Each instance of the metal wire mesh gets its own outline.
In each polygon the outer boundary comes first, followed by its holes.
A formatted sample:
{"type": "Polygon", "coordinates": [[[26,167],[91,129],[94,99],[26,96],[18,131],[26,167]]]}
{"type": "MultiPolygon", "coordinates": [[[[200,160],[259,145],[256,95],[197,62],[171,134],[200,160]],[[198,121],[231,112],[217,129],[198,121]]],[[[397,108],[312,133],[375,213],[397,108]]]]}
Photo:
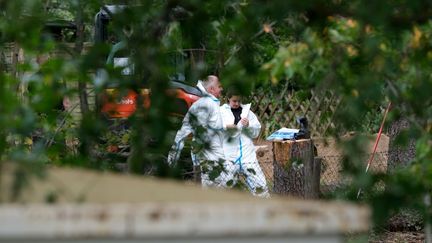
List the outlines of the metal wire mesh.
{"type": "MultiPolygon", "coordinates": [[[[328,193],[334,191],[345,183],[349,183],[349,179],[343,174],[342,169],[343,156],[339,155],[332,156],[325,156],[321,157],[320,188],[321,193],[328,193]]],[[[375,153],[374,158],[371,163],[368,173],[384,173],[387,171],[388,151],[375,153]]],[[[260,165],[264,174],[269,188],[271,192],[274,192],[274,162],[267,160],[260,161],[260,165]]],[[[365,167],[371,154],[365,154],[359,159],[365,162],[365,167]]],[[[295,173],[300,173],[299,168],[293,171],[298,171],[295,173]]],[[[299,182],[288,182],[291,183],[301,183],[299,182]]]]}
{"type": "MultiPolygon", "coordinates": [[[[332,192],[346,183],[349,183],[349,178],[342,173],[342,168],[343,157],[339,155],[335,156],[326,156],[322,157],[321,175],[320,182],[320,188],[322,193],[327,193],[332,192]]],[[[388,152],[387,151],[383,152],[379,152],[375,153],[373,159],[370,164],[368,171],[368,173],[386,173],[388,165],[388,152]]],[[[372,154],[368,153],[362,155],[360,160],[364,162],[365,169],[368,161],[372,154]]]]}

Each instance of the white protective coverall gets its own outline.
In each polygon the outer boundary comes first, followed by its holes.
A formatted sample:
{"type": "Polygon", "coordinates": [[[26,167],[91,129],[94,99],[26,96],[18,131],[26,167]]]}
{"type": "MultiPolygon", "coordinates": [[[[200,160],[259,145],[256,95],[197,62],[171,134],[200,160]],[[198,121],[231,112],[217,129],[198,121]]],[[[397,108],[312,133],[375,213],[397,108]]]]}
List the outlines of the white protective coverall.
{"type": "Polygon", "coordinates": [[[194,166],[201,166],[201,180],[203,186],[210,186],[225,187],[227,182],[222,179],[227,177],[223,171],[224,162],[226,163],[222,146],[223,142],[223,133],[222,120],[219,109],[220,101],[215,97],[207,92],[199,80],[197,86],[205,95],[193,104],[188,111],[183,121],[182,126],[175,136],[175,140],[168,156],[168,163],[171,164],[177,161],[184,146],[184,139],[192,132],[194,141],[203,146],[203,148],[192,153],[192,158],[194,166]],[[217,171],[221,171],[221,173],[215,172],[218,176],[214,178],[214,174],[210,177],[211,171],[217,167],[217,171]]]}
{"type": "MultiPolygon", "coordinates": [[[[264,197],[269,197],[269,194],[265,176],[256,157],[256,150],[252,139],[257,137],[261,129],[261,125],[256,116],[250,109],[250,104],[246,105],[241,105],[242,109],[241,118],[247,118],[249,121],[249,127],[242,127],[240,120],[234,132],[228,131],[224,132],[224,140],[223,145],[225,157],[227,161],[230,161],[226,169],[228,178],[224,179],[228,181],[233,179],[234,185],[237,180],[238,174],[242,173],[245,177],[247,186],[253,195],[264,197]]],[[[230,107],[227,103],[220,107],[224,129],[226,130],[227,125],[234,124],[235,119],[230,107]]]]}

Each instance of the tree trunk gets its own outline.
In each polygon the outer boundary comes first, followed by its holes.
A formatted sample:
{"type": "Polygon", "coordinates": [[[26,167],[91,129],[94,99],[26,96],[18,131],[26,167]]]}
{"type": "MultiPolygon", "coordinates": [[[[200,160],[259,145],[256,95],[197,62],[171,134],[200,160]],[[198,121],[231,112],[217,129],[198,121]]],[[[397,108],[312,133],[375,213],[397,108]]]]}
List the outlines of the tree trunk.
{"type": "Polygon", "coordinates": [[[303,140],[289,141],[273,142],[274,168],[274,192],[278,194],[295,196],[303,198],[318,198],[319,194],[320,170],[320,165],[321,159],[314,157],[314,147],[311,139],[301,139],[303,140]]]}
{"type": "MultiPolygon", "coordinates": [[[[83,13],[81,1],[77,9],[77,14],[75,19],[75,23],[77,28],[76,38],[74,51],[76,56],[80,56],[82,52],[83,48],[84,40],[84,30],[83,13]]],[[[78,90],[79,94],[80,106],[82,114],[87,114],[85,113],[89,112],[89,107],[87,93],[87,85],[85,81],[79,80],[78,81],[78,90]]]]}

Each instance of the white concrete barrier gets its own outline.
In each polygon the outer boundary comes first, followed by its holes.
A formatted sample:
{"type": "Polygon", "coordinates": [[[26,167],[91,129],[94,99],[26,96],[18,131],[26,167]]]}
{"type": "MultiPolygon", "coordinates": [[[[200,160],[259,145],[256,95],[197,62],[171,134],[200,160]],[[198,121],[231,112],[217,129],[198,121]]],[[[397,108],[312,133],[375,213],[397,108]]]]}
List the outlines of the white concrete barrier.
{"type": "Polygon", "coordinates": [[[199,186],[189,185],[153,179],[141,179],[136,177],[104,174],[76,170],[54,169],[47,180],[32,184],[33,190],[43,188],[54,189],[48,186],[56,176],[62,178],[62,185],[86,183],[92,178],[94,183],[86,191],[93,194],[83,203],[72,203],[62,199],[58,204],[45,204],[40,202],[36,193],[33,201],[29,196],[23,204],[0,204],[0,241],[5,242],[140,242],[144,241],[157,242],[326,242],[341,242],[346,234],[367,232],[369,224],[369,211],[367,207],[341,202],[307,201],[298,199],[274,197],[270,199],[257,199],[245,193],[210,190],[201,190],[199,186]],[[138,198],[127,199],[139,193],[142,198],[141,203],[138,198]],[[114,191],[110,196],[105,195],[109,189],[114,191]],[[114,192],[122,189],[129,192],[114,192]],[[76,179],[74,183],[68,179],[76,179]]]}

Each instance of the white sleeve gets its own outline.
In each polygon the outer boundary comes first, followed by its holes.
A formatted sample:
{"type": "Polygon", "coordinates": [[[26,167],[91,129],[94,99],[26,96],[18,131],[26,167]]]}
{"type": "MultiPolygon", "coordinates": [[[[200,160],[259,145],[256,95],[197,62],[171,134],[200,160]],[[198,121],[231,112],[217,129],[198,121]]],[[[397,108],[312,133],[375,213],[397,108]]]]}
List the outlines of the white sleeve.
{"type": "Polygon", "coordinates": [[[233,120],[232,122],[229,121],[231,117],[226,110],[226,107],[225,106],[221,106],[220,109],[220,114],[222,118],[222,125],[224,130],[226,130],[226,126],[229,124],[233,124],[233,120]]]}
{"type": "Polygon", "coordinates": [[[253,137],[253,139],[258,137],[261,130],[261,125],[258,119],[255,114],[251,111],[248,114],[249,126],[246,128],[247,132],[252,139],[253,137]]]}
{"type": "Polygon", "coordinates": [[[184,140],[187,136],[193,132],[190,122],[190,113],[188,112],[183,120],[182,125],[180,129],[176,134],[174,141],[174,143],[171,148],[168,155],[167,161],[169,165],[171,165],[176,162],[177,162],[180,156],[182,150],[184,146],[184,140]]]}
{"type": "MultiPolygon", "coordinates": [[[[218,105],[214,104],[208,104],[207,108],[209,113],[205,114],[208,118],[207,124],[209,129],[215,130],[219,130],[223,129],[223,123],[220,109],[218,105]]],[[[207,123],[202,123],[205,124],[207,123]]]]}
{"type": "Polygon", "coordinates": [[[191,127],[190,120],[190,112],[188,112],[183,120],[182,125],[182,126],[178,132],[177,131],[176,136],[174,142],[177,143],[178,143],[184,140],[187,136],[193,132],[192,125],[191,127]]]}

